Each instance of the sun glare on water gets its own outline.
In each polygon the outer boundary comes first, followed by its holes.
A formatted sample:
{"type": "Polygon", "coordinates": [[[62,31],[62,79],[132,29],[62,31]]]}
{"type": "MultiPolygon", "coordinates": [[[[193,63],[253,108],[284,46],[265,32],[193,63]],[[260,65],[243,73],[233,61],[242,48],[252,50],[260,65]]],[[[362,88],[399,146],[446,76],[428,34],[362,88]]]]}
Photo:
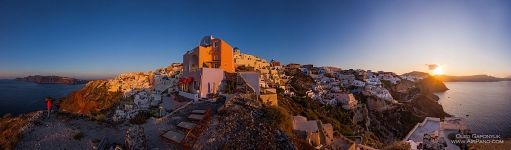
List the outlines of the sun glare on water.
{"type": "Polygon", "coordinates": [[[436,67],[433,71],[432,70],[433,75],[440,75],[444,74],[444,71],[441,66],[436,67]]]}

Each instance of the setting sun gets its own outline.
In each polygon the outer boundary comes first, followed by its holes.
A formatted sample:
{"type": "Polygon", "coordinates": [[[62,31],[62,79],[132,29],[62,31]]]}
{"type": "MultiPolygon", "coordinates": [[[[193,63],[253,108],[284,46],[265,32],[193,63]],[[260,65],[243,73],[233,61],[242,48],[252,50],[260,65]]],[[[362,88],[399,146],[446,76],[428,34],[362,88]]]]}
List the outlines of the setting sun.
{"type": "Polygon", "coordinates": [[[435,68],[432,73],[434,74],[432,75],[440,75],[444,74],[444,71],[442,67],[440,66],[439,66],[435,68]]]}

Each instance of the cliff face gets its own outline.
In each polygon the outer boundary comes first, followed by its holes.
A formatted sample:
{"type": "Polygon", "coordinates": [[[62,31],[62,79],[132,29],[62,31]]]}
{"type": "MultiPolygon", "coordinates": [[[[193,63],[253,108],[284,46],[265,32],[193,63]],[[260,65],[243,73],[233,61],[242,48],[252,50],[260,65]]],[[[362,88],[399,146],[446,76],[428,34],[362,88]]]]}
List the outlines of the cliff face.
{"type": "Polygon", "coordinates": [[[431,76],[427,77],[414,83],[405,80],[399,84],[392,87],[391,90],[394,97],[398,98],[398,101],[404,102],[398,109],[379,113],[374,112],[370,114],[372,129],[369,129],[373,132],[385,143],[389,144],[405,136],[413,127],[415,125],[426,117],[435,117],[442,118],[450,115],[445,113],[442,106],[438,102],[438,97],[432,93],[446,91],[448,89],[443,82],[431,76]],[[395,97],[394,94],[400,95],[395,97]]]}
{"type": "Polygon", "coordinates": [[[395,85],[389,88],[390,91],[393,98],[400,102],[408,102],[416,98],[416,97],[420,92],[420,90],[414,82],[407,80],[402,80],[402,81],[395,85]]]}
{"type": "Polygon", "coordinates": [[[418,82],[417,85],[419,87],[421,94],[413,100],[411,104],[415,108],[416,114],[418,114],[422,116],[437,117],[442,118],[446,116],[448,116],[448,114],[444,112],[443,107],[438,102],[439,98],[433,93],[447,91],[448,89],[444,83],[440,80],[434,77],[430,76],[430,77],[424,79],[418,82]]]}
{"type": "Polygon", "coordinates": [[[430,76],[430,77],[424,79],[418,82],[419,88],[420,88],[422,93],[429,93],[431,94],[437,92],[443,92],[448,90],[448,89],[444,83],[440,80],[434,77],[430,76]]]}
{"type": "Polygon", "coordinates": [[[109,86],[107,81],[99,80],[88,82],[85,87],[78,91],[73,92],[68,96],[63,99],[60,104],[60,111],[76,114],[85,115],[90,115],[94,112],[99,112],[106,109],[111,108],[116,103],[120,101],[122,97],[122,92],[109,92],[108,90],[109,86]]]}
{"type": "Polygon", "coordinates": [[[37,75],[35,76],[30,76],[22,78],[16,78],[16,80],[27,81],[36,83],[41,84],[84,84],[88,82],[85,80],[81,80],[72,78],[56,76],[43,76],[37,75]]]}

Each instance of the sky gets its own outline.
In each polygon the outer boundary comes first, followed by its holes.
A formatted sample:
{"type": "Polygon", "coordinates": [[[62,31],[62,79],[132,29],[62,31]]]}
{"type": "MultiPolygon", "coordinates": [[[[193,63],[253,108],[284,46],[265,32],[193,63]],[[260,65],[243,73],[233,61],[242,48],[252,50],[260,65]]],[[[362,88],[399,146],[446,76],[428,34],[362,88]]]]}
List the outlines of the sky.
{"type": "Polygon", "coordinates": [[[428,64],[441,65],[447,75],[462,75],[485,74],[501,77],[511,76],[511,1],[481,0],[437,0],[419,1],[399,0],[379,1],[304,1],[300,0],[280,1],[224,1],[220,0],[210,1],[164,1],[152,0],[148,1],[76,0],[0,0],[0,78],[11,78],[37,74],[46,75],[57,75],[88,79],[111,78],[117,73],[139,71],[146,72],[176,62],[180,63],[185,52],[197,46],[204,35],[211,35],[225,40],[234,47],[239,47],[243,52],[256,55],[268,60],[275,59],[285,63],[313,64],[319,66],[335,66],[345,69],[353,68],[358,69],[392,71],[400,74],[413,71],[428,71],[428,64]]]}

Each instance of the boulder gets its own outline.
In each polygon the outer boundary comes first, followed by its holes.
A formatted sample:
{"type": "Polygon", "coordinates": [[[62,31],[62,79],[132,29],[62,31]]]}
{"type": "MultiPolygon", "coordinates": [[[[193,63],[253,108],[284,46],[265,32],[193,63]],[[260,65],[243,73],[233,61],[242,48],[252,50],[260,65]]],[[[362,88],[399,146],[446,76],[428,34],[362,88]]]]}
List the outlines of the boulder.
{"type": "Polygon", "coordinates": [[[125,135],[125,148],[129,150],[147,150],[148,148],[147,144],[147,140],[145,136],[144,129],[140,126],[135,126],[128,128],[125,135]]]}

